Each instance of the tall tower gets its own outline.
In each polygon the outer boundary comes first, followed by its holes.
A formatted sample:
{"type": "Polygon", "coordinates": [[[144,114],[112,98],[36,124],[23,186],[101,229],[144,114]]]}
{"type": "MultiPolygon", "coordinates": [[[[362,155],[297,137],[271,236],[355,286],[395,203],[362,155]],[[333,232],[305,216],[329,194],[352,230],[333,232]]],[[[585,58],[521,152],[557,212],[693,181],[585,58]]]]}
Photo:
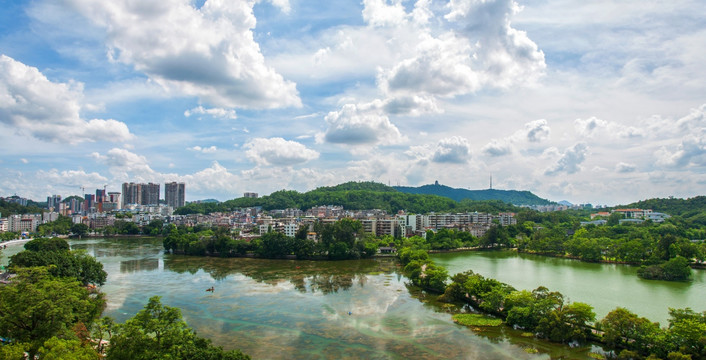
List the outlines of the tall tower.
{"type": "Polygon", "coordinates": [[[166,204],[174,209],[181,207],[185,205],[185,183],[170,182],[172,183],[165,183],[165,200],[166,204]]]}

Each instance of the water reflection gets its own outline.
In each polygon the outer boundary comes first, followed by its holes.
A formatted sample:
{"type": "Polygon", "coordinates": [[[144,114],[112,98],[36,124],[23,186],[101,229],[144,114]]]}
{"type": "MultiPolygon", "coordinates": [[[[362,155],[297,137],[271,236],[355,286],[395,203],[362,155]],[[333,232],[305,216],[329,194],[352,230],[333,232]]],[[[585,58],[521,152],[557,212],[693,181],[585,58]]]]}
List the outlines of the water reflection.
{"type": "Polygon", "coordinates": [[[450,315],[457,310],[450,305],[435,303],[436,297],[410,287],[393,259],[330,262],[326,261],[297,261],[238,258],[227,259],[179,256],[163,254],[160,242],[148,239],[142,241],[115,239],[72,242],[73,248],[83,248],[95,254],[108,272],[108,280],[102,289],[106,294],[109,303],[105,314],[123,322],[142,308],[150,296],[159,295],[165,305],[180,307],[186,320],[199,334],[228,349],[239,348],[256,359],[497,359],[532,359],[554,357],[587,359],[586,349],[575,349],[523,337],[520,333],[504,327],[476,331],[454,324],[450,315]],[[528,354],[526,348],[537,349],[540,354],[528,354]],[[213,285],[214,292],[206,292],[213,285]]]}
{"type": "Polygon", "coordinates": [[[159,269],[159,260],[155,258],[148,258],[146,259],[128,260],[120,262],[120,273],[132,273],[138,271],[153,271],[159,269]]]}
{"type": "MultiPolygon", "coordinates": [[[[188,273],[193,275],[202,270],[211,276],[215,281],[221,281],[231,275],[241,274],[255,281],[271,285],[277,285],[284,281],[288,282],[297,290],[301,292],[320,292],[324,294],[336,293],[341,290],[349,290],[355,283],[362,287],[367,283],[367,274],[389,274],[397,272],[397,265],[393,259],[382,259],[332,262],[326,261],[297,261],[236,258],[227,259],[194,257],[175,255],[165,255],[164,260],[164,266],[166,270],[178,273],[188,273]]],[[[399,279],[402,274],[396,274],[399,279]]]]}

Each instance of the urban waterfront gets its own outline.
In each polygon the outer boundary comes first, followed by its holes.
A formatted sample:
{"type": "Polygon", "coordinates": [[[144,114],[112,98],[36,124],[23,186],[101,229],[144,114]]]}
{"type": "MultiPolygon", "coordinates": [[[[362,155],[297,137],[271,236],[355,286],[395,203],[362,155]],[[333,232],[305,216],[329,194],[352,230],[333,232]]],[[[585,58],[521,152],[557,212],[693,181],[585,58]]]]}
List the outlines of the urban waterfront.
{"type": "MultiPolygon", "coordinates": [[[[151,296],[160,295],[164,304],[181,308],[185,319],[199,334],[228,349],[239,348],[256,359],[320,358],[325,359],[354,358],[379,359],[526,359],[567,357],[588,360],[587,352],[598,350],[591,347],[573,348],[522,336],[520,332],[504,327],[476,331],[454,324],[442,304],[435,304],[421,292],[410,290],[394,259],[339,261],[298,261],[237,258],[228,259],[164,255],[160,239],[136,238],[132,239],[93,239],[71,242],[72,248],[86,250],[104,264],[108,279],[102,290],[107,295],[108,305],[104,314],[122,322],[140,310],[151,296]],[[538,349],[538,354],[527,353],[527,348],[538,349]],[[214,293],[206,292],[213,285],[214,293]]],[[[9,246],[3,253],[2,263],[7,264],[7,257],[21,250],[23,245],[9,246]]]]}
{"type": "MultiPolygon", "coordinates": [[[[109,275],[103,290],[107,294],[108,305],[104,314],[122,322],[140,310],[151,296],[160,295],[164,304],[181,308],[186,321],[200,334],[227,348],[239,348],[257,359],[298,358],[415,358],[498,359],[562,357],[585,358],[590,351],[600,351],[597,347],[572,348],[522,336],[521,332],[504,327],[473,330],[454,324],[451,319],[452,310],[433,301],[433,297],[409,287],[394,259],[338,261],[307,261],[193,257],[164,254],[160,238],[71,240],[72,248],[86,250],[103,264],[109,275]],[[538,354],[527,353],[528,348],[538,349],[538,354]],[[213,285],[214,293],[206,292],[213,285]]],[[[615,307],[622,306],[665,325],[667,307],[691,307],[698,312],[706,292],[704,271],[696,270],[691,282],[644,281],[635,276],[636,268],[624,265],[597,264],[504,251],[478,251],[474,252],[434,254],[432,260],[448,269],[451,274],[471,269],[485,276],[492,277],[521,289],[532,289],[540,285],[561,292],[572,301],[586,302],[594,306],[599,319],[615,307]]],[[[22,249],[22,244],[14,244],[4,250],[1,264],[6,265],[8,257],[22,249]]]]}

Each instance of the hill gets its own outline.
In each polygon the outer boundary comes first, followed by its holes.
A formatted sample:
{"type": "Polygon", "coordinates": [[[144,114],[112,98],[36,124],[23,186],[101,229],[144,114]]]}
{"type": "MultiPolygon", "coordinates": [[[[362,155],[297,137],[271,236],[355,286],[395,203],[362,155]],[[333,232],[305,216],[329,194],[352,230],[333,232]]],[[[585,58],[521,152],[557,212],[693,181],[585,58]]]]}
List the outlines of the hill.
{"type": "Polygon", "coordinates": [[[517,205],[548,205],[554,203],[550,201],[539,197],[529,191],[505,190],[490,189],[482,190],[470,190],[458,188],[452,188],[438,183],[414,187],[396,186],[395,189],[401,192],[413,194],[423,194],[443,196],[460,202],[461,200],[468,199],[477,201],[494,200],[499,200],[506,203],[517,205]]]}
{"type": "Polygon", "coordinates": [[[679,216],[688,223],[693,224],[706,225],[706,196],[697,196],[688,199],[674,198],[658,198],[643,200],[623,206],[619,206],[614,208],[633,208],[650,209],[657,212],[662,212],[674,216],[679,216]]]}
{"type": "Polygon", "coordinates": [[[304,210],[317,206],[328,205],[337,205],[349,210],[381,209],[393,214],[402,209],[411,213],[480,211],[487,212],[515,211],[520,210],[513,206],[499,201],[483,201],[475,202],[467,200],[461,202],[442,196],[427,194],[414,194],[401,192],[382,184],[371,182],[348,182],[337,186],[323,187],[304,193],[291,190],[281,190],[259,198],[240,198],[229,200],[219,204],[189,204],[179,209],[174,213],[181,214],[223,212],[239,208],[254,207],[259,206],[266,210],[293,208],[298,208],[304,210]]]}

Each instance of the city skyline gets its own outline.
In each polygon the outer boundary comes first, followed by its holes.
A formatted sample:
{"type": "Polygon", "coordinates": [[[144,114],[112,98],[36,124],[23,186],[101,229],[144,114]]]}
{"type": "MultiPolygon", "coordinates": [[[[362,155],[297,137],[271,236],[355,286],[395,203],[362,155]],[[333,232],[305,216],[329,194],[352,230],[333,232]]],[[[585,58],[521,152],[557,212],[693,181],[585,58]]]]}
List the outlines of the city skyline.
{"type": "Polygon", "coordinates": [[[306,190],[353,181],[370,181],[411,187],[438,182],[455,188],[486,189],[491,175],[494,189],[528,190],[547,200],[616,205],[656,197],[704,195],[706,182],[706,55],[699,45],[706,42],[706,4],[698,1],[626,1],[618,3],[563,1],[382,0],[310,2],[287,0],[245,1],[175,0],[140,4],[91,0],[34,1],[8,2],[0,12],[0,164],[0,194],[42,200],[55,194],[84,196],[80,189],[121,189],[121,183],[184,183],[189,189],[185,201],[213,198],[223,201],[254,192],[265,195],[281,189],[306,190]]]}

